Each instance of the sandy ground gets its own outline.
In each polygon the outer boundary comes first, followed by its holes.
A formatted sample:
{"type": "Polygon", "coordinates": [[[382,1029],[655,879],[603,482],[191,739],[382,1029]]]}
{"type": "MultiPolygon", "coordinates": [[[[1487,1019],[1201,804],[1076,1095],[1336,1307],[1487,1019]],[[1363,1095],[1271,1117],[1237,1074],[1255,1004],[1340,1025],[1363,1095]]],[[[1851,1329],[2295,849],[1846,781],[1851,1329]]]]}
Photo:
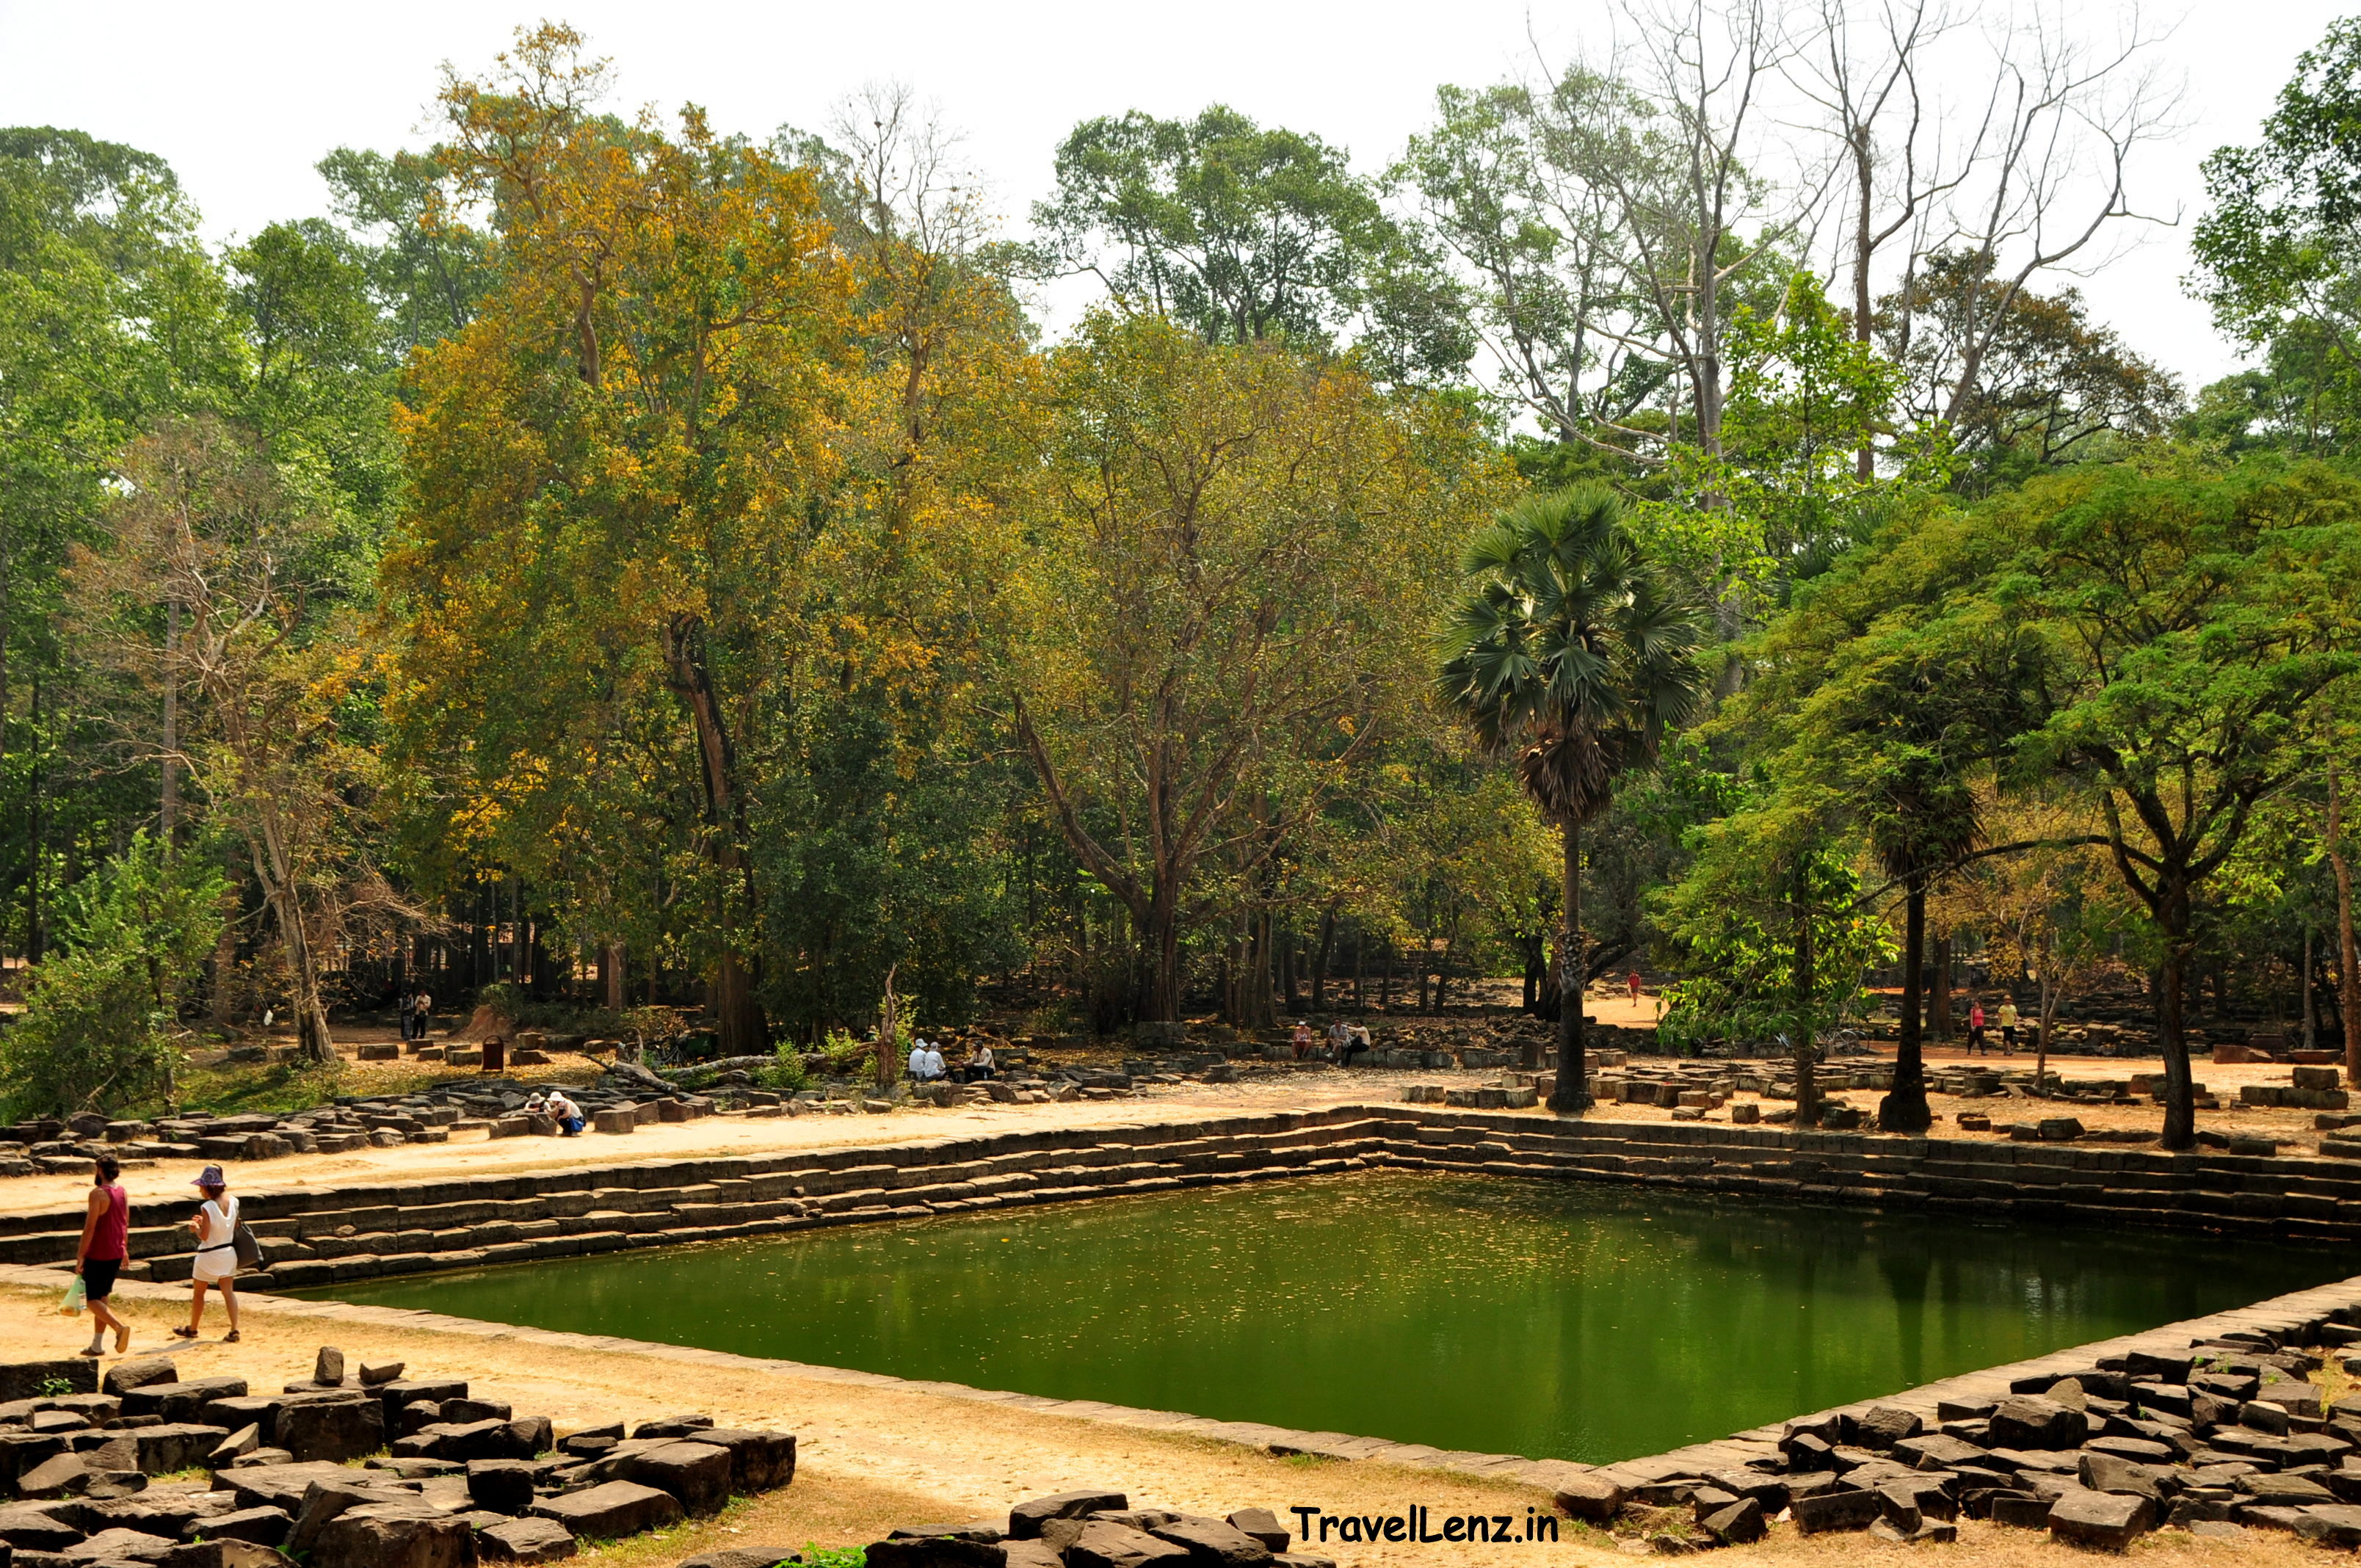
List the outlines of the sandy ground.
{"type": "MultiPolygon", "coordinates": [[[[1499,1071],[1357,1069],[1285,1073],[1275,1080],[1228,1085],[1158,1086],[1126,1100],[899,1111],[884,1115],[817,1115],[756,1119],[730,1116],[643,1126],[631,1135],[488,1140],[478,1133],[447,1143],[297,1157],[229,1168],[233,1184],[247,1189],[328,1186],[561,1169],[673,1158],[767,1155],[790,1150],[965,1137],[1037,1126],[1104,1126],[1195,1120],[1210,1116],[1396,1102],[1409,1082],[1467,1086],[1499,1082],[1499,1071]]],[[[2290,1068],[2268,1063],[2221,1065],[2200,1061],[2195,1077],[2224,1102],[2223,1110],[2199,1112],[2200,1129],[2278,1138],[2309,1154],[2319,1136],[2312,1111],[2237,1105],[2239,1084],[2290,1082],[2290,1068]]],[[[1960,1133],[1956,1124],[1960,1112],[1982,1113],[2002,1124],[2070,1114],[2089,1128],[2161,1129],[2162,1112],[2154,1105],[2059,1104],[2013,1096],[1971,1099],[1930,1095],[1938,1136],[2005,1139],[2005,1135],[1960,1133]]],[[[78,1205],[88,1187],[87,1177],[60,1175],[0,1179],[0,1213],[78,1205]]],[[[2160,1058],[2051,1058],[2051,1071],[2064,1080],[2118,1080],[2163,1069],[2160,1058]]],[[[165,1162],[125,1172],[125,1186],[138,1200],[187,1196],[193,1169],[165,1162]]],[[[2031,1054],[1968,1056],[1961,1047],[1933,1047],[1925,1053],[1931,1066],[1969,1060],[2031,1072],[2031,1054]]],[[[1593,1112],[1595,1121],[1670,1121],[1670,1109],[1618,1104],[1593,1112]]],[[[1840,1090],[1834,1097],[1873,1113],[1882,1091],[1840,1090]]],[[[1593,1002],[1591,1015],[1606,1023],[1630,1003],[1593,1002]]],[[[1667,1058],[1641,1058],[1634,1062],[1642,1070],[1667,1058]]],[[[1551,1120],[1545,1107],[1521,1114],[1551,1120]]],[[[1707,1118],[1727,1122],[1727,1109],[1707,1118]]],[[[1766,1112],[1786,1102],[1765,1100],[1766,1112]]]]}

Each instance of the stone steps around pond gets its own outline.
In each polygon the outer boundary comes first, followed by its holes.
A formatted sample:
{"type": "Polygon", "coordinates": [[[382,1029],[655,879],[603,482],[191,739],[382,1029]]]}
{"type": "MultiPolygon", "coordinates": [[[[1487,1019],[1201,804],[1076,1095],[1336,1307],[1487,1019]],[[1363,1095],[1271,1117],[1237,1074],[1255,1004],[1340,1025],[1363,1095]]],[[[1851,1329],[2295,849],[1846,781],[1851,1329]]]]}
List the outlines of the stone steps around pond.
{"type": "MultiPolygon", "coordinates": [[[[769,1235],[819,1226],[1033,1204],[1348,1168],[1382,1141],[1357,1124],[1285,1114],[1229,1119],[1214,1132],[1180,1125],[1018,1133],[1000,1137],[793,1153],[763,1157],[658,1162],[568,1172],[345,1189],[265,1190],[244,1194],[244,1212],[263,1244],[266,1271],[246,1277],[250,1288],[301,1288],[386,1275],[614,1251],[637,1246],[769,1235]]],[[[70,1261],[79,1236],[79,1212],[0,1217],[0,1264],[41,1265],[70,1261]]],[[[127,1277],[169,1281],[188,1277],[187,1231],[169,1224],[135,1227],[127,1277]]]]}
{"type": "MultiPolygon", "coordinates": [[[[1870,1135],[1708,1124],[1568,1120],[1432,1106],[1381,1105],[1116,1127],[1016,1130],[981,1137],[364,1187],[260,1190],[245,1194],[245,1212],[264,1243],[267,1270],[246,1278],[249,1288],[300,1288],[379,1277],[686,1243],[774,1235],[804,1229],[1159,1191],[1374,1167],[1632,1185],[1771,1200],[2206,1231],[2300,1241],[2361,1240],[2361,1164],[2328,1159],[1870,1135]]],[[[0,1216],[0,1265],[57,1266],[71,1258],[80,1228],[78,1211],[0,1216]]],[[[139,1204],[127,1277],[170,1281],[188,1277],[187,1232],[176,1227],[186,1205],[139,1204]]]]}

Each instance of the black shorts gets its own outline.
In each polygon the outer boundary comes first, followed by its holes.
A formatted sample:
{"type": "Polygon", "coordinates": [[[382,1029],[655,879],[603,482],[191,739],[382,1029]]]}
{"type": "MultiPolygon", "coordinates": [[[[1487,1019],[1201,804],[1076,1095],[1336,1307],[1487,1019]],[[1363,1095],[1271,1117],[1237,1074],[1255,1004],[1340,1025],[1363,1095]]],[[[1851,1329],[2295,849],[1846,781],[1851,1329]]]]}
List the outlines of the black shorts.
{"type": "Polygon", "coordinates": [[[81,1272],[86,1298],[92,1300],[105,1299],[111,1295],[124,1259],[86,1259],[82,1261],[81,1272]]]}

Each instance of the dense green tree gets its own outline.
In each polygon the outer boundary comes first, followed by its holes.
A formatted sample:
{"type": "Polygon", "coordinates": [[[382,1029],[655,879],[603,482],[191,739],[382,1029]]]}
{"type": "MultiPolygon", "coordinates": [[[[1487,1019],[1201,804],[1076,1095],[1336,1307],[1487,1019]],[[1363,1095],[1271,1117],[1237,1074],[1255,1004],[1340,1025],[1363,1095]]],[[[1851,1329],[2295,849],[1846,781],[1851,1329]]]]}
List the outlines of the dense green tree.
{"type": "Polygon", "coordinates": [[[1313,346],[1328,344],[1364,304],[1368,278],[1393,243],[1391,229],[1369,185],[1353,174],[1344,153],[1312,136],[1257,124],[1218,104],[1188,121],[1162,120],[1137,111],[1084,122],[1060,146],[1055,163],[1056,192],[1034,209],[1050,267],[1098,276],[1122,308],[1170,316],[1214,344],[1241,344],[1283,335],[1313,346]]]}
{"type": "Polygon", "coordinates": [[[2295,402],[2308,413],[2297,428],[2333,428],[2340,450],[2361,392],[2361,19],[2335,21],[2319,44],[2301,56],[2256,145],[2218,148],[2203,164],[2210,207],[2192,232],[2195,290],[2213,308],[2218,326],[2251,347],[2268,350],[2276,380],[2291,375],[2308,389],[2295,402]]]}

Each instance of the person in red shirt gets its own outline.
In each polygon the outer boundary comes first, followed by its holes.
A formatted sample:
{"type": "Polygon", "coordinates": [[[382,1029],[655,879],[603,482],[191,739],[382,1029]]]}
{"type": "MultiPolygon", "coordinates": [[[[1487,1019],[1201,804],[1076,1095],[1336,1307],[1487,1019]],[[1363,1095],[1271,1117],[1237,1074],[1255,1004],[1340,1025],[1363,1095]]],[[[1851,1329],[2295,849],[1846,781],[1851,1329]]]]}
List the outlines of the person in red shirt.
{"type": "Polygon", "coordinates": [[[1971,1003],[1969,1018],[1970,1033],[1970,1046],[1969,1054],[1988,1053],[1989,1049],[1985,1034],[1985,1014],[1978,999],[1971,1003]]]}
{"type": "Polygon", "coordinates": [[[90,1194],[74,1270],[83,1280],[87,1304],[93,1321],[93,1339],[80,1354],[94,1358],[104,1354],[105,1334],[110,1328],[116,1333],[115,1354],[127,1353],[131,1335],[130,1326],[112,1312],[110,1299],[118,1273],[127,1255],[128,1199],[119,1182],[119,1163],[109,1155],[95,1159],[93,1188],[90,1194]]]}

